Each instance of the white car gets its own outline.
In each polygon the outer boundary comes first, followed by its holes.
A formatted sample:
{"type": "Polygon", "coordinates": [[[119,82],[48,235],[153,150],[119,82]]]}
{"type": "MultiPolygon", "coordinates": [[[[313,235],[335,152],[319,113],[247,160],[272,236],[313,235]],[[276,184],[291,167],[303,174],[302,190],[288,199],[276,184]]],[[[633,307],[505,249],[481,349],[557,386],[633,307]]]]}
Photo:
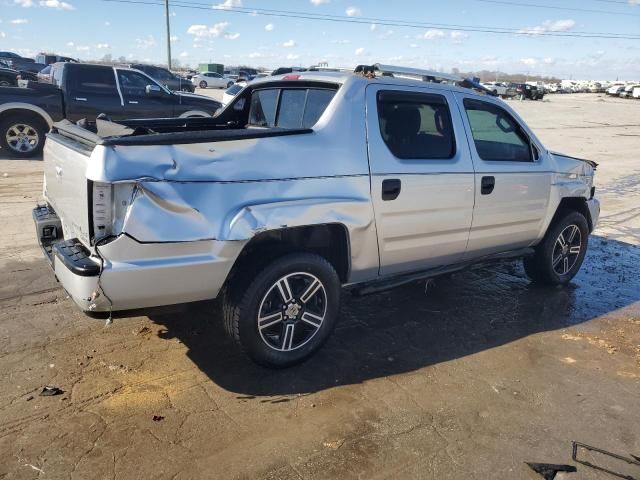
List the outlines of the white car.
{"type": "Polygon", "coordinates": [[[222,100],[222,105],[225,106],[231,102],[235,97],[247,84],[244,80],[239,82],[235,83],[225,90],[222,100]]]}
{"type": "Polygon", "coordinates": [[[194,75],[191,80],[194,85],[201,88],[207,88],[211,87],[218,88],[228,88],[234,84],[233,80],[222,75],[216,72],[205,72],[194,75]]]}
{"type": "Polygon", "coordinates": [[[633,90],[632,91],[632,95],[630,95],[634,98],[640,98],[640,86],[635,86],[633,90]]]}

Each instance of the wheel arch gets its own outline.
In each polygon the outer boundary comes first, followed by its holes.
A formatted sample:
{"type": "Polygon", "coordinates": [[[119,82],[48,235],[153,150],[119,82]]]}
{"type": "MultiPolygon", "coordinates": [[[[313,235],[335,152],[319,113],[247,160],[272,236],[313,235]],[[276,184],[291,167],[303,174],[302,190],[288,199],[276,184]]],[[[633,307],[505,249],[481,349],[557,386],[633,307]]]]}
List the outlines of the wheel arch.
{"type": "Polygon", "coordinates": [[[339,223],[324,223],[272,229],[260,232],[253,236],[244,247],[235,261],[228,276],[227,281],[240,275],[253,275],[263,266],[285,255],[296,252],[316,253],[326,259],[335,269],[342,283],[348,283],[351,267],[351,249],[349,232],[346,225],[339,223]]]}
{"type": "Polygon", "coordinates": [[[53,124],[53,120],[49,114],[45,110],[38,106],[19,102],[11,102],[0,105],[0,121],[10,115],[18,113],[18,114],[23,113],[35,114],[42,118],[42,119],[50,129],[53,124]]]}
{"type": "Polygon", "coordinates": [[[583,197],[563,197],[560,202],[549,225],[549,228],[556,223],[563,214],[563,212],[570,211],[576,211],[582,214],[586,218],[590,233],[592,232],[594,227],[589,208],[588,209],[587,200],[583,197]]]}
{"type": "Polygon", "coordinates": [[[204,111],[198,110],[192,110],[185,112],[180,115],[179,118],[198,117],[210,117],[212,116],[208,113],[204,111]]]}

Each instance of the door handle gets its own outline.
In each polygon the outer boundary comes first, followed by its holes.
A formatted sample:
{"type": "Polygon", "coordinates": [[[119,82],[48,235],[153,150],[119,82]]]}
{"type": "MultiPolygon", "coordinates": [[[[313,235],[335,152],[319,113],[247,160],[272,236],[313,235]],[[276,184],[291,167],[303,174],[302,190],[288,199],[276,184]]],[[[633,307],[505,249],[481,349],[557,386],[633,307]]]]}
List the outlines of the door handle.
{"type": "Polygon", "coordinates": [[[484,176],[481,180],[481,193],[482,195],[486,195],[491,194],[494,189],[495,185],[495,177],[493,176],[484,176]]]}
{"type": "Polygon", "coordinates": [[[382,183],[382,200],[387,201],[396,199],[399,195],[401,190],[401,181],[398,179],[385,179],[382,183]]]}
{"type": "Polygon", "coordinates": [[[81,101],[86,102],[87,100],[87,98],[83,97],[75,97],[76,102],[77,101],[81,101]]]}
{"type": "Polygon", "coordinates": [[[129,104],[137,104],[140,102],[136,101],[128,101],[129,104]]]}

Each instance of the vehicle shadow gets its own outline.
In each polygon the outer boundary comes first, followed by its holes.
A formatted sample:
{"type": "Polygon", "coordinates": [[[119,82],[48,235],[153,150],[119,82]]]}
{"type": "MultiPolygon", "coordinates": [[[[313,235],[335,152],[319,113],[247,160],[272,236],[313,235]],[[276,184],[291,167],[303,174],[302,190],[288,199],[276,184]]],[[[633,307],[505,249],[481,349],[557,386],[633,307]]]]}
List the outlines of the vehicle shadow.
{"type": "Polygon", "coordinates": [[[369,379],[411,371],[497,347],[538,332],[556,330],[590,320],[640,300],[640,250],[639,246],[592,236],[590,250],[580,273],[569,286],[552,288],[535,286],[526,279],[519,261],[468,270],[432,282],[425,291],[424,281],[362,298],[345,294],[338,326],[323,348],[304,364],[283,370],[270,370],[254,364],[238,351],[224,333],[216,302],[206,302],[192,306],[182,313],[151,315],[153,321],[166,327],[162,338],[177,338],[189,349],[188,356],[213,382],[230,391],[245,395],[281,395],[313,392],[344,384],[360,383],[369,379]]]}

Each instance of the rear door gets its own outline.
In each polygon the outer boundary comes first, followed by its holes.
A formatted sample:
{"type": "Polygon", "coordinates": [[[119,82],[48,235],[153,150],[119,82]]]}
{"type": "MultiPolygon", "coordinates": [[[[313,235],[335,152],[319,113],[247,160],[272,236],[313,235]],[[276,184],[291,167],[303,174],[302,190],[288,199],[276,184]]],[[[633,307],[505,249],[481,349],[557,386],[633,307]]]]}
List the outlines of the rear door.
{"type": "Polygon", "coordinates": [[[74,122],[83,118],[94,120],[99,114],[103,113],[113,120],[123,118],[123,110],[121,98],[117,89],[114,69],[107,67],[77,64],[65,66],[64,74],[66,118],[74,122]]]}
{"type": "Polygon", "coordinates": [[[153,95],[146,95],[146,89],[147,85],[158,85],[155,81],[140,72],[133,70],[117,69],[118,84],[123,98],[125,118],[150,118],[173,117],[175,100],[173,96],[164,90],[153,95]]]}
{"type": "Polygon", "coordinates": [[[468,133],[476,175],[476,198],[467,256],[472,257],[528,246],[538,238],[548,207],[552,175],[548,157],[531,132],[498,101],[493,102],[476,95],[456,94],[468,133]]]}
{"type": "Polygon", "coordinates": [[[474,198],[474,171],[464,131],[454,98],[450,92],[426,87],[411,89],[371,84],[366,89],[368,143],[371,178],[371,188],[376,218],[380,258],[380,274],[385,275],[440,266],[460,261],[465,253],[472,217],[474,198]]]}

